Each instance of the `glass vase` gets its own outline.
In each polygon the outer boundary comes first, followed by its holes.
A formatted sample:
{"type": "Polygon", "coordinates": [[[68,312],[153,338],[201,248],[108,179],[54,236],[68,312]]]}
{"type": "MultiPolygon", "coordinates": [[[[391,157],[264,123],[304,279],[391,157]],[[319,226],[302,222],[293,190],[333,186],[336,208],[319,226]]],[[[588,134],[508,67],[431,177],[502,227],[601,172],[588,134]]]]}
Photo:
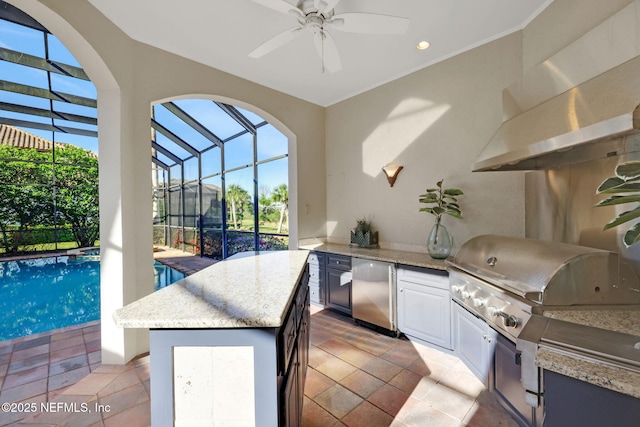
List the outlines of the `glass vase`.
{"type": "Polygon", "coordinates": [[[428,242],[428,251],[431,257],[435,259],[445,259],[450,255],[452,246],[452,240],[447,230],[440,222],[440,220],[437,220],[429,235],[428,242]]]}

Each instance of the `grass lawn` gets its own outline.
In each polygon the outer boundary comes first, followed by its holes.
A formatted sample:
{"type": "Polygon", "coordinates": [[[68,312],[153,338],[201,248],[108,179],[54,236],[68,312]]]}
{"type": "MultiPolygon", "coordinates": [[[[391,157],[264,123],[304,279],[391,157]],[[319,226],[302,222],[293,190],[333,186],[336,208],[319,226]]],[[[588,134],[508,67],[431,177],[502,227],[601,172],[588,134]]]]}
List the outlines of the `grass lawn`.
{"type": "MultiPolygon", "coordinates": [[[[65,251],[69,249],[74,249],[79,246],[75,242],[59,242],[56,249],[56,243],[47,243],[32,245],[28,245],[20,247],[19,251],[23,253],[49,252],[54,251],[65,251]]],[[[4,249],[0,249],[0,255],[5,253],[4,249]]],[[[99,241],[95,242],[95,246],[99,246],[99,241]]]]}

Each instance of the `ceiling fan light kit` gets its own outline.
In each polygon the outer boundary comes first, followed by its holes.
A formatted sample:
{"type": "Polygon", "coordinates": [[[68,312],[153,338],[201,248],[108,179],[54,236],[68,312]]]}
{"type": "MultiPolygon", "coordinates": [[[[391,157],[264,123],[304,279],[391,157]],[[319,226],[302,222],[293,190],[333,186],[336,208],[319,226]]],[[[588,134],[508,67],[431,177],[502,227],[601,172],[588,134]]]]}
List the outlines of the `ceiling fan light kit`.
{"type": "Polygon", "coordinates": [[[266,41],[249,53],[249,57],[259,58],[275,50],[297,38],[305,29],[313,33],[315,47],[322,62],[322,69],[333,73],[342,69],[339,53],[335,42],[328,29],[341,31],[349,33],[370,34],[403,34],[408,30],[409,19],[388,15],[357,12],[346,12],[335,15],[335,7],[341,0],[300,0],[296,7],[284,0],[252,0],[256,3],[281,13],[292,15],[298,21],[298,26],[284,31],[266,41]]]}

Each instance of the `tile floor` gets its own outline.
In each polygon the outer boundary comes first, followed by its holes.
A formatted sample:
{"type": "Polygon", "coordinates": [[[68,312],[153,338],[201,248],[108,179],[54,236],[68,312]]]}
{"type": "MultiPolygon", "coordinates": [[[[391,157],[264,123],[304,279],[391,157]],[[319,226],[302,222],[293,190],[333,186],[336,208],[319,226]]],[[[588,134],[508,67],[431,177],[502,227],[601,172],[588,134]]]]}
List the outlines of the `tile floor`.
{"type": "MultiPolygon", "coordinates": [[[[305,389],[303,426],[313,427],[350,426],[408,426],[517,426],[457,357],[402,339],[390,338],[354,324],[352,320],[331,312],[314,308],[312,318],[310,360],[305,389]]],[[[0,343],[0,403],[14,402],[16,412],[0,412],[0,426],[150,426],[149,391],[149,356],[143,356],[124,366],[100,365],[98,322],[87,324],[0,343]],[[30,408],[36,408],[34,413],[25,412],[30,408]]]]}
{"type": "MultiPolygon", "coordinates": [[[[310,362],[306,381],[303,414],[303,427],[358,426],[374,427],[379,426],[411,427],[434,426],[517,426],[514,422],[458,358],[452,355],[401,339],[391,338],[354,324],[353,320],[332,312],[312,307],[310,362]]],[[[0,409],[0,426],[122,426],[133,427],[150,425],[149,356],[142,356],[123,366],[100,364],[100,322],[92,322],[41,334],[0,342],[0,403],[15,403],[9,412],[0,409]]],[[[179,265],[179,256],[171,260],[179,265]]]]}

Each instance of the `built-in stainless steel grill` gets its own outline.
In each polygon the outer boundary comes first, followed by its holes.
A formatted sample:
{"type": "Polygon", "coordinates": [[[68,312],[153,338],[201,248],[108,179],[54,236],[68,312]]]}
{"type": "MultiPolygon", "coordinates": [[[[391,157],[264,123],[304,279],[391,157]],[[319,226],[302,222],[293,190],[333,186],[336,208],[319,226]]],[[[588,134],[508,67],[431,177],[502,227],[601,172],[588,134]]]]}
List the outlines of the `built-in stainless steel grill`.
{"type": "Polygon", "coordinates": [[[495,326],[514,341],[533,312],[540,312],[548,307],[583,305],[618,304],[640,303],[640,294],[630,283],[620,284],[618,254],[604,250],[541,240],[491,235],[483,235],[471,239],[463,245],[449,264],[452,298],[469,310],[495,326]]]}
{"type": "MultiPolygon", "coordinates": [[[[485,333],[481,336],[495,346],[495,356],[491,356],[491,367],[487,378],[482,378],[499,400],[522,426],[540,426],[544,404],[539,368],[535,364],[535,354],[540,344],[561,346],[564,351],[581,351],[603,357],[603,346],[612,352],[616,352],[606,331],[596,332],[589,335],[577,325],[550,325],[551,319],[542,316],[546,310],[578,306],[585,309],[603,305],[640,304],[640,291],[637,280],[620,281],[618,254],[609,251],[561,243],[484,234],[467,241],[448,264],[452,300],[458,305],[453,309],[474,314],[475,324],[467,325],[468,320],[454,326],[464,342],[457,343],[472,349],[467,352],[482,351],[482,346],[473,342],[474,330],[481,330],[485,323],[500,334],[494,337],[485,333]]],[[[625,359],[633,366],[626,344],[617,339],[620,350],[618,360],[625,359]]]]}

